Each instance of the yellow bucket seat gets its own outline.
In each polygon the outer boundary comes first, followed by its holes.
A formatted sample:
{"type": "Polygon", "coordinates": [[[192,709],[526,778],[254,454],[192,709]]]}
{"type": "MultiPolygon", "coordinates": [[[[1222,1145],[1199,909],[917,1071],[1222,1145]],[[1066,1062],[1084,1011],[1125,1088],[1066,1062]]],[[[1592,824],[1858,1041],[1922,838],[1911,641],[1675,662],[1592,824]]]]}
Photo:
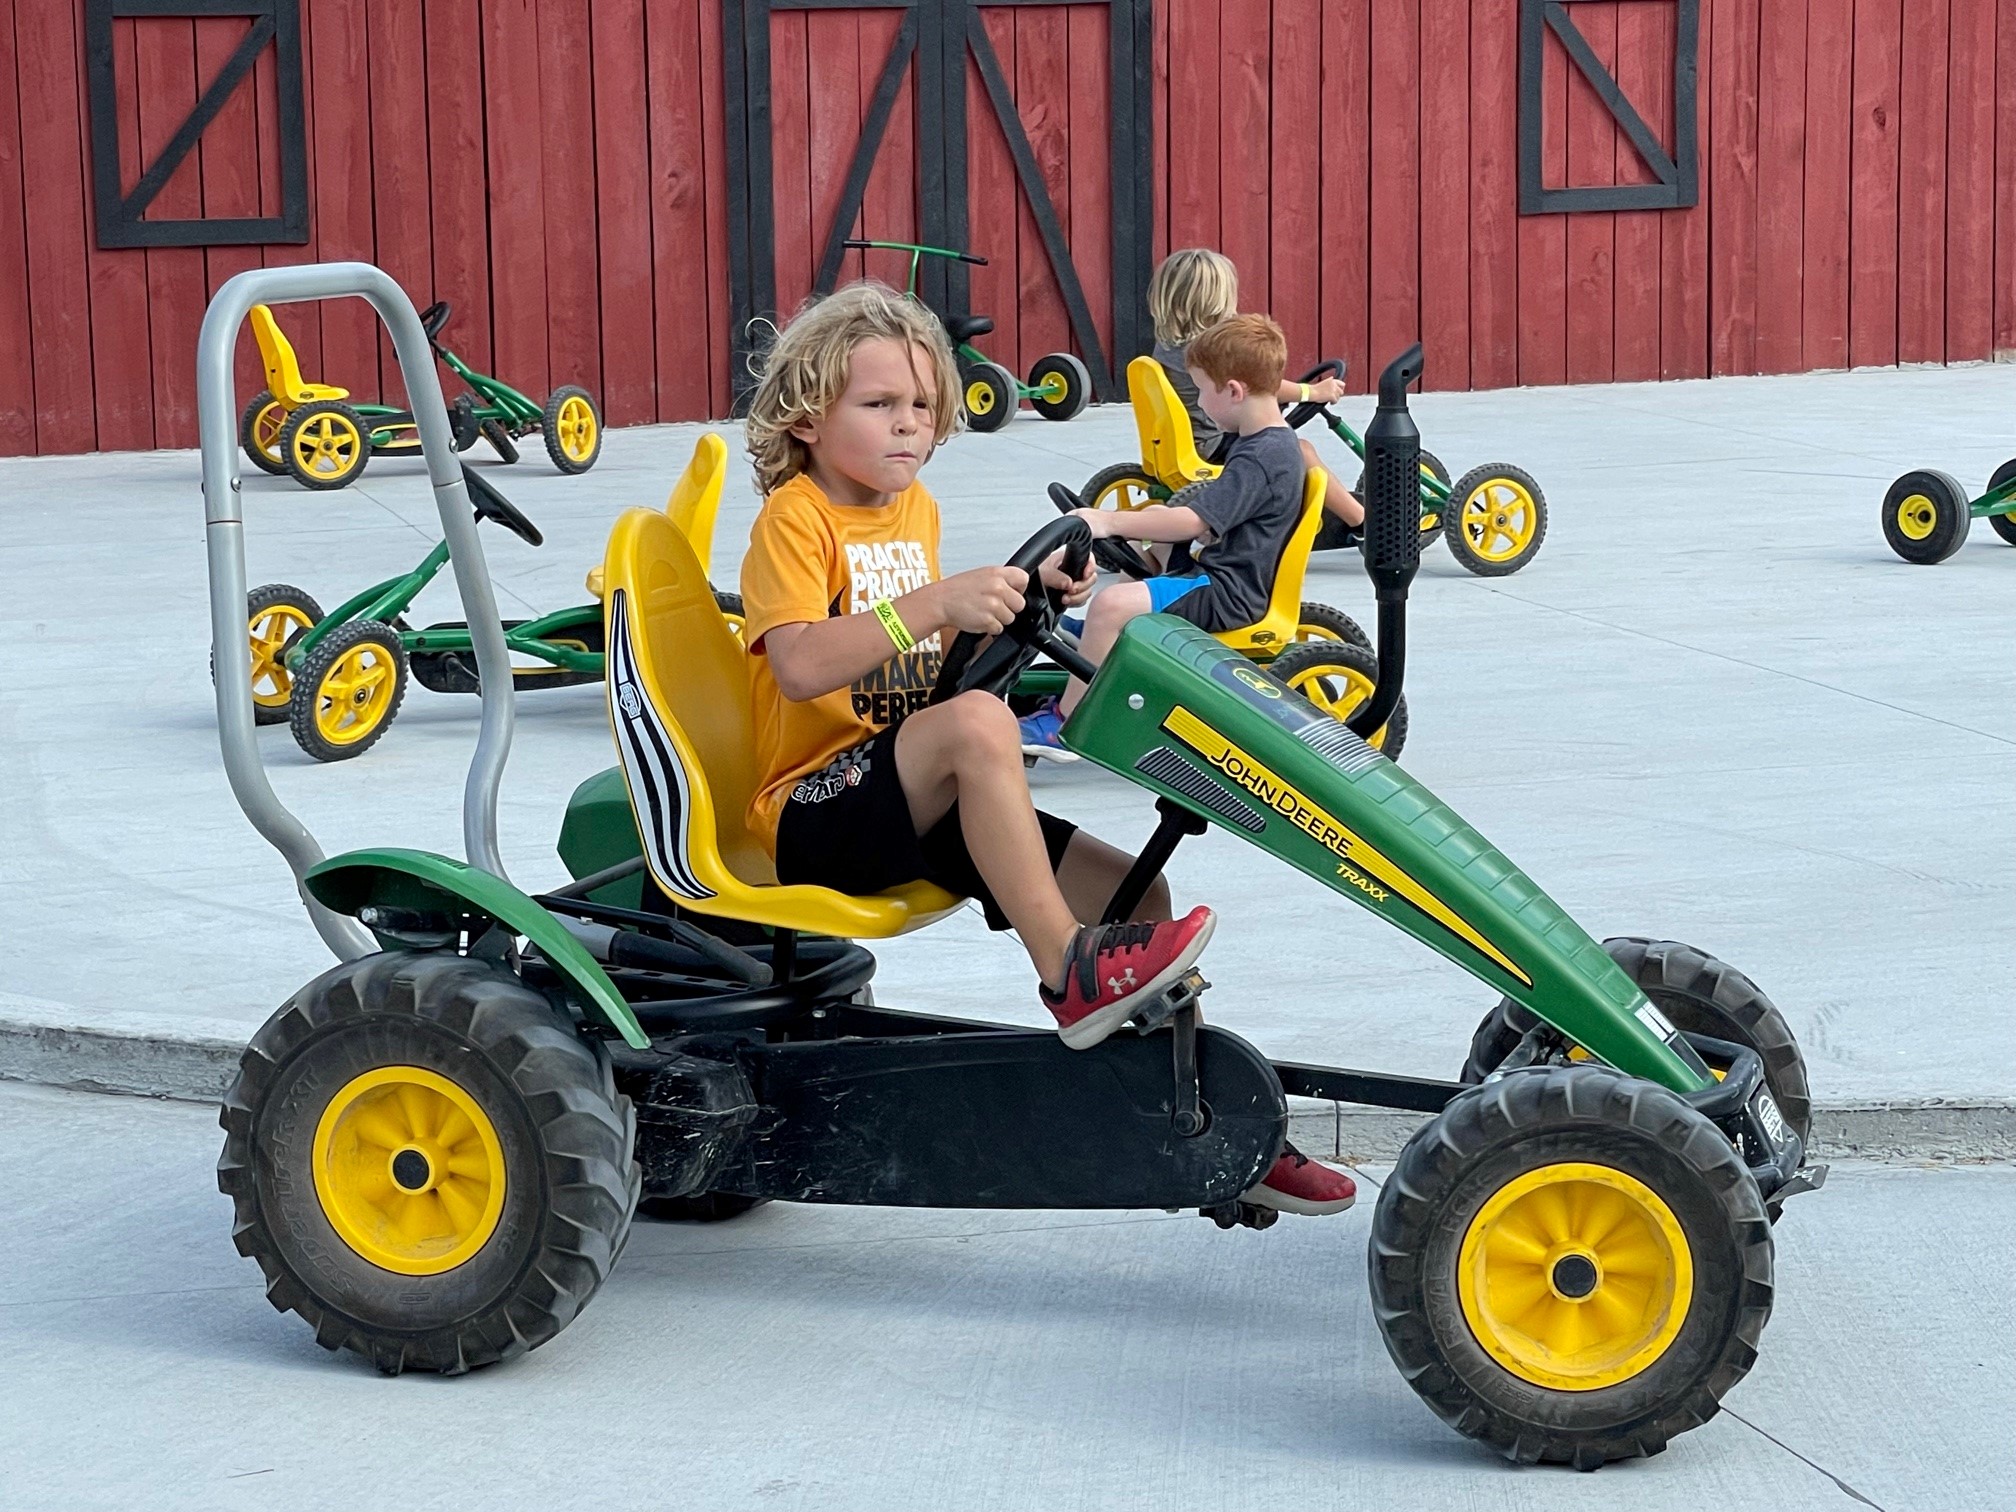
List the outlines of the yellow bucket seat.
{"type": "MultiPolygon", "coordinates": [[[[665,508],[666,514],[690,544],[705,576],[711,576],[711,547],[728,464],[728,450],[721,435],[710,432],[702,435],[688,464],[670,492],[665,508]]],[[[587,572],[586,588],[589,595],[599,601],[604,595],[605,569],[598,565],[587,572]]]]}
{"type": "Polygon", "coordinates": [[[316,400],[341,400],[349,397],[349,390],[340,387],[304,381],[294,349],[267,306],[255,303],[250,312],[250,319],[266,376],[267,389],[283,408],[290,411],[316,400]]]}

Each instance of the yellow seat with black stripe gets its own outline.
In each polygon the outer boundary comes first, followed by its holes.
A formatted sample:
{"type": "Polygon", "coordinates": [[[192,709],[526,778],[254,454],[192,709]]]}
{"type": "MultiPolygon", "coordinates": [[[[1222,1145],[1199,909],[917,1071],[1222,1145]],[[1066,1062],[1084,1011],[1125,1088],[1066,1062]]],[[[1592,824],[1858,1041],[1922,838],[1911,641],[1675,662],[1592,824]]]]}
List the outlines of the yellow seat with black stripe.
{"type": "Polygon", "coordinates": [[[1269,660],[1301,637],[1302,588],[1309,558],[1324,518],[1324,498],[1328,475],[1322,468],[1310,468],[1306,472],[1302,510],[1296,527],[1283,550],[1275,574],[1268,610],[1257,623],[1240,629],[1216,633],[1215,637],[1228,647],[1258,660],[1269,660]]]}
{"type": "Polygon", "coordinates": [[[633,508],[617,520],[605,555],[608,698],[623,770],[650,873],[664,891],[692,911],[774,927],[847,938],[886,938],[927,924],[958,908],[962,900],[928,883],[914,883],[875,895],[853,896],[818,886],[778,884],[769,853],[747,827],[745,815],[757,780],[745,650],[718,608],[705,569],[686,536],[665,512],[633,508]]]}

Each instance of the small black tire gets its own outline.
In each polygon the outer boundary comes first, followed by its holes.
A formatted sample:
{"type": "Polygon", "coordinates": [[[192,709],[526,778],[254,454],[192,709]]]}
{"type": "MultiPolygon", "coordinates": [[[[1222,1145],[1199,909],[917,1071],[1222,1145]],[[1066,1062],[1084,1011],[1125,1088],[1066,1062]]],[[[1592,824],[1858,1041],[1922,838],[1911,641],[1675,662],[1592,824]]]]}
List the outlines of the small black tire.
{"type": "Polygon", "coordinates": [[[363,473],[372,455],[371,430],[358,411],[342,401],[316,400],[293,410],[279,433],[278,446],[287,474],[303,487],[316,491],[333,491],[350,485],[363,473]]]}
{"type": "Polygon", "coordinates": [[[1037,414],[1051,421],[1068,421],[1080,415],[1090,402],[1092,387],[1090,373],[1084,362],[1072,353],[1058,352],[1046,355],[1034,364],[1030,372],[1028,386],[1032,391],[1030,402],[1037,414]]]}
{"type": "Polygon", "coordinates": [[[1524,470],[1511,465],[1493,463],[1473,468],[1452,486],[1448,503],[1441,512],[1441,531],[1452,555],[1466,569],[1477,576],[1498,577],[1516,573],[1535,558],[1545,541],[1549,522],[1546,500],[1536,480],[1524,470]]]}
{"type": "Polygon", "coordinates": [[[1916,565],[1935,565],[1948,559],[1964,545],[1971,522],[1970,500],[1950,474],[1923,468],[1900,476],[1887,491],[1882,505],[1881,526],[1887,543],[1899,558],[1916,565]]]}
{"type": "Polygon", "coordinates": [[[1078,496],[1084,507],[1126,509],[1138,508],[1166,498],[1167,490],[1137,463],[1120,463],[1103,468],[1088,479],[1078,496]],[[1104,502],[1110,493],[1113,503],[1104,502]]]}
{"type": "MultiPolygon", "coordinates": [[[[1268,670],[1315,707],[1343,721],[1370,697],[1377,684],[1377,657],[1372,651],[1349,640],[1296,641],[1268,664],[1268,670]]],[[[1371,736],[1367,743],[1397,761],[1406,739],[1409,717],[1404,693],[1383,727],[1371,736]]]]}
{"type": "Polygon", "coordinates": [[[1331,606],[1305,601],[1300,607],[1296,637],[1298,641],[1338,639],[1367,650],[1374,649],[1371,639],[1353,617],[1331,606]]]}
{"type": "Polygon", "coordinates": [[[563,474],[578,475],[590,470],[598,460],[603,440],[603,420],[593,396],[585,389],[575,385],[564,385],[548,395],[542,415],[542,432],[546,450],[555,468],[563,474]]]}
{"type": "MultiPolygon", "coordinates": [[[[301,635],[321,621],[324,612],[312,596],[291,584],[265,584],[249,592],[247,619],[255,725],[268,726],[289,722],[293,679],[284,664],[285,653],[301,635]],[[270,635],[261,637],[260,625],[278,615],[289,628],[276,644],[270,635]],[[260,683],[268,678],[272,685],[262,693],[260,683]]],[[[215,663],[213,650],[209,663],[214,685],[215,663]]]]}
{"type": "MultiPolygon", "coordinates": [[[[2005,513],[1986,516],[1991,529],[2006,544],[2016,546],[2016,514],[2005,513]]],[[[1998,467],[1989,480],[1988,492],[1992,492],[2016,478],[2016,459],[2010,459],[1998,467]]]]}
{"type": "Polygon", "coordinates": [[[479,429],[481,435],[490,445],[504,464],[514,464],[520,460],[520,453],[512,437],[500,420],[489,419],[482,422],[479,429]]]}
{"type": "Polygon", "coordinates": [[[739,640],[741,638],[746,617],[743,599],[739,594],[715,590],[713,596],[718,610],[727,621],[739,640]]]}
{"type": "Polygon", "coordinates": [[[239,436],[243,453],[257,468],[271,475],[286,476],[289,470],[278,448],[278,437],[288,415],[269,390],[262,390],[248,402],[241,413],[239,436]],[[270,440],[262,436],[262,430],[271,430],[270,440]],[[266,423],[263,428],[260,423],[263,417],[266,423]]]}
{"type": "Polygon", "coordinates": [[[219,1114],[226,1137],[217,1170],[218,1187],[234,1201],[234,1245],[261,1267],[272,1306],[301,1315],[327,1350],[350,1349],[390,1375],[412,1369],[453,1375],[526,1353],[557,1336],[595,1295],[625,1246],[640,1187],[633,1106],[615,1087],[609,1056],[540,994],[497,965],[452,953],[378,953],[337,966],[300,990],[259,1029],[245,1049],[219,1114]],[[487,1202],[461,1242],[472,1251],[449,1268],[427,1273],[425,1248],[457,1237],[400,1239],[388,1269],[355,1242],[358,1184],[341,1170],[343,1141],[371,1142],[345,1129],[346,1114],[372,1096],[371,1077],[382,1078],[396,1100],[410,1084],[449,1105],[457,1090],[489,1126],[475,1158],[504,1188],[491,1219],[487,1202]]]}
{"type": "Polygon", "coordinates": [[[1014,375],[1005,367],[992,362],[966,364],[961,374],[963,403],[969,429],[982,434],[998,431],[1013,419],[1019,404],[1019,390],[1014,375]]]}
{"type": "Polygon", "coordinates": [[[1412,1137],[1380,1194],[1368,1252],[1373,1311],[1390,1356],[1430,1409],[1459,1432],[1520,1463],[1553,1462],[1582,1469],[1663,1451],[1671,1437],[1707,1422],[1754,1363],[1774,1293],[1772,1234],[1757,1187],[1730,1140],[1676,1094],[1601,1066],[1557,1066],[1516,1071],[1458,1096],[1412,1137]],[[1547,1309],[1541,1318],[1494,1305],[1541,1267],[1491,1243],[1523,1197],[1551,1185],[1571,1204],[1585,1187],[1625,1214],[1623,1230],[1560,1235],[1564,1247],[1588,1238],[1590,1255],[1549,1258],[1534,1305],[1547,1309]],[[1610,1354],[1578,1323],[1578,1347],[1551,1358],[1534,1346],[1526,1330],[1544,1331],[1555,1310],[1601,1294],[1610,1300],[1592,1326],[1611,1328],[1616,1341],[1610,1354]],[[1650,1235],[1653,1257],[1643,1293],[1621,1291],[1608,1281],[1606,1245],[1635,1243],[1650,1235]]]}
{"type": "Polygon", "coordinates": [[[708,1192],[684,1197],[642,1197],[638,1203],[637,1218],[661,1222],[718,1223],[738,1217],[766,1203],[768,1199],[723,1192],[708,1192]]]}
{"type": "Polygon", "coordinates": [[[306,654],[296,674],[290,700],[289,721],[294,740],[317,761],[332,762],[355,758],[374,745],[391,725],[402,702],[409,675],[408,659],[398,629],[378,621],[356,620],[340,624],[306,654]]]}

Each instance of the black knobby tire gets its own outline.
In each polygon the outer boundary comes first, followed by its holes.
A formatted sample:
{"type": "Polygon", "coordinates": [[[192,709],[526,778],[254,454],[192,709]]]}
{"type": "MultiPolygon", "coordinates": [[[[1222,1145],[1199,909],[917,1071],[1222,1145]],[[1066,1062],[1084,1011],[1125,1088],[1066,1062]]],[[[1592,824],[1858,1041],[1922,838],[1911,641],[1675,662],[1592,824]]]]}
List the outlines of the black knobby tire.
{"type": "Polygon", "coordinates": [[[301,1314],[325,1349],[351,1349],[390,1374],[411,1369],[453,1374],[520,1355],[557,1335],[595,1294],[624,1248],[639,1189],[633,1108],[615,1089],[609,1057],[542,997],[499,966],[450,953],[375,954],[335,967],[299,992],[252,1037],[219,1112],[226,1138],[218,1166],[218,1187],[233,1199],[235,1247],[261,1265],[272,1305],[301,1314]],[[415,1067],[455,1083],[492,1122],[501,1153],[505,1193],[494,1230],[462,1264],[433,1275],[399,1273],[368,1261],[333,1225],[316,1180],[315,1139],[323,1113],[356,1076],[385,1067],[415,1067]]]}
{"type": "Polygon", "coordinates": [[[743,599],[739,594],[715,590],[713,595],[717,608],[739,637],[746,618],[743,599]]]}
{"type": "Polygon", "coordinates": [[[363,473],[372,455],[371,430],[357,410],[338,400],[316,400],[293,411],[279,434],[278,445],[287,474],[303,487],[316,491],[332,491],[350,485],[363,473]],[[315,435],[327,430],[332,448],[316,460],[303,460],[302,453],[315,435]],[[325,469],[318,464],[325,461],[329,464],[325,469]]]}
{"type": "Polygon", "coordinates": [[[599,458],[603,442],[603,422],[599,407],[586,389],[576,385],[563,385],[548,396],[542,413],[542,431],[545,447],[552,463],[563,474],[578,475],[590,470],[599,458]],[[589,428],[587,444],[575,452],[568,449],[575,444],[578,433],[567,426],[563,412],[578,413],[573,405],[586,405],[589,428]]]}
{"type": "Polygon", "coordinates": [[[395,627],[373,620],[353,620],[337,626],[304,657],[295,677],[289,709],[289,724],[297,744],[317,761],[332,762],[354,758],[374,745],[391,725],[403,701],[410,670],[402,640],[395,627]],[[330,739],[317,721],[322,683],[348,653],[367,647],[383,658],[390,668],[390,687],[384,693],[385,704],[375,708],[370,725],[353,739],[330,739]]]}
{"type": "Polygon", "coordinates": [[[501,421],[489,418],[481,423],[480,433],[495,451],[504,464],[514,464],[520,460],[520,453],[512,437],[501,421]]]}
{"type": "Polygon", "coordinates": [[[270,475],[286,476],[289,470],[283,459],[264,450],[258,443],[255,426],[260,413],[277,402],[270,391],[262,390],[249,401],[241,413],[239,436],[243,452],[256,467],[270,475]]]}
{"type": "MultiPolygon", "coordinates": [[[[1268,664],[1268,670],[1321,710],[1337,713],[1331,705],[1347,687],[1377,688],[1377,655],[1363,646],[1344,640],[1297,641],[1268,664]],[[1314,696],[1315,688],[1321,688],[1326,697],[1314,696]]],[[[1405,745],[1408,726],[1407,704],[1404,692],[1381,731],[1374,732],[1369,743],[1396,761],[1405,745]]],[[[1359,705],[1354,705],[1337,716],[1341,719],[1359,705]]]]}
{"type": "Polygon", "coordinates": [[[1068,421],[1080,415],[1090,402],[1092,385],[1089,370],[1081,359],[1070,353],[1059,352],[1046,355],[1033,365],[1027,386],[1034,391],[1029,402],[1038,415],[1053,421],[1068,421]],[[1042,391],[1053,378],[1061,392],[1054,398],[1045,396],[1042,391]]]}
{"type": "Polygon", "coordinates": [[[1373,650],[1373,643],[1361,626],[1348,614],[1331,606],[1313,602],[1304,602],[1300,607],[1298,619],[1298,640],[1334,638],[1368,650],[1373,650]],[[1300,632],[1304,629],[1313,629],[1328,635],[1305,635],[1300,632]]]}
{"type": "Polygon", "coordinates": [[[637,1217],[660,1222],[716,1223],[736,1218],[766,1203],[769,1199],[724,1192],[708,1192],[684,1197],[644,1197],[638,1202],[637,1217]]]}
{"type": "Polygon", "coordinates": [[[1706,1422],[1752,1365],[1773,1300],[1772,1231],[1754,1182],[1730,1141],[1675,1094],[1602,1067],[1572,1066],[1520,1070],[1457,1097],[1411,1139],[1379,1197],[1368,1255],[1373,1309],[1389,1353],[1410,1385],[1445,1423],[1516,1461],[1566,1463],[1581,1469],[1664,1450],[1670,1438],[1706,1422]],[[1540,1384],[1487,1352],[1463,1305],[1481,1279],[1458,1264],[1466,1235],[1489,1200],[1517,1180],[1578,1165],[1605,1167],[1649,1188],[1677,1224],[1691,1262],[1692,1278],[1679,1331],[1633,1373],[1585,1390],[1540,1384]]]}
{"type": "MultiPolygon", "coordinates": [[[[2016,547],[2016,515],[2001,514],[1986,516],[1992,530],[2005,543],[2016,547]]],[[[1987,491],[1991,493],[2016,477],[2016,459],[2012,459],[2000,465],[1991,476],[1987,491]]]]}
{"type": "Polygon", "coordinates": [[[969,430],[983,434],[998,431],[1013,419],[1019,403],[1018,385],[1013,374],[996,362],[968,363],[961,370],[962,398],[969,430]]]}
{"type": "Polygon", "coordinates": [[[1891,485],[1882,503],[1881,526],[1887,543],[1900,558],[1916,565],[1935,565],[1948,559],[1965,544],[1971,522],[1970,502],[1964,490],[1949,474],[1926,468],[1904,474],[1891,485]]]}
{"type": "Polygon", "coordinates": [[[1532,475],[1513,465],[1492,463],[1473,468],[1452,485],[1449,501],[1440,512],[1441,531],[1453,556],[1465,569],[1478,576],[1496,577],[1514,574],[1532,561],[1543,545],[1548,531],[1548,510],[1544,495],[1532,475]],[[1478,490],[1494,483],[1511,491],[1514,510],[1530,510],[1531,518],[1525,538],[1510,551],[1492,548],[1502,535],[1487,522],[1481,539],[1473,541],[1464,522],[1465,504],[1478,490]]]}

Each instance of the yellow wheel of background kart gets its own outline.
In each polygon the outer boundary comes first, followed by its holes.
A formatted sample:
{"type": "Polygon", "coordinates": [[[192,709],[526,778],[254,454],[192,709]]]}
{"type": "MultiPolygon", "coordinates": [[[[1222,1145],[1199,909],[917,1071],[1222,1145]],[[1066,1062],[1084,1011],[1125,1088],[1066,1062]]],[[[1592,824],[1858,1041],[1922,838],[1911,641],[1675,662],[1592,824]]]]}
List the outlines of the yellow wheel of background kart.
{"type": "Polygon", "coordinates": [[[248,632],[251,682],[255,723],[263,725],[287,722],[294,679],[285,664],[284,653],[295,638],[321,621],[322,611],[314,599],[298,588],[282,584],[268,584],[248,594],[248,632]]]}
{"type": "Polygon", "coordinates": [[[1521,469],[1503,464],[1489,464],[1471,470],[1453,485],[1449,501],[1442,513],[1442,531],[1452,554],[1466,569],[1479,576],[1504,576],[1520,570],[1538,551],[1546,535],[1548,520],[1545,499],[1536,481],[1521,469]]]}
{"type": "Polygon", "coordinates": [[[357,756],[381,738],[397,714],[410,671],[398,630],[377,621],[359,620],[338,625],[307,653],[297,671],[290,708],[290,727],[298,745],[319,761],[339,761],[357,756]]]}
{"type": "Polygon", "coordinates": [[[978,433],[989,433],[999,430],[1013,419],[1021,401],[1015,375],[994,362],[968,363],[962,370],[962,394],[969,429],[978,433]]]}
{"type": "Polygon", "coordinates": [[[249,401],[241,413],[240,440],[245,455],[261,470],[276,476],[286,476],[288,468],[280,447],[280,434],[290,414],[269,391],[262,390],[249,401]]]}
{"type": "Polygon", "coordinates": [[[1946,473],[1928,469],[1908,473],[1896,479],[1886,494],[1880,519],[1887,543],[1900,558],[1917,565],[1933,565],[1948,559],[1965,544],[1971,523],[1970,499],[1957,482],[1946,473]]]}
{"type": "Polygon", "coordinates": [[[557,389],[549,396],[543,413],[542,426],[548,457],[562,474],[578,475],[592,468],[599,456],[603,431],[600,413],[591,395],[583,388],[570,385],[557,389]]]}
{"type": "MultiPolygon", "coordinates": [[[[1344,722],[1373,695],[1377,681],[1377,655],[1345,639],[1303,640],[1291,645],[1267,666],[1269,671],[1319,710],[1344,722]]],[[[1370,737],[1367,743],[1395,760],[1405,745],[1408,717],[1404,694],[1385,724],[1370,737]]]]}
{"type": "Polygon", "coordinates": [[[340,401],[318,400],[294,410],[280,432],[278,446],[289,474],[303,486],[317,491],[344,488],[361,474],[372,455],[367,428],[358,412],[340,401]]]}
{"type": "Polygon", "coordinates": [[[1094,474],[1077,494],[1084,507],[1098,509],[1135,510],[1167,499],[1169,492],[1137,464],[1123,463],[1107,467],[1094,474]]]}

